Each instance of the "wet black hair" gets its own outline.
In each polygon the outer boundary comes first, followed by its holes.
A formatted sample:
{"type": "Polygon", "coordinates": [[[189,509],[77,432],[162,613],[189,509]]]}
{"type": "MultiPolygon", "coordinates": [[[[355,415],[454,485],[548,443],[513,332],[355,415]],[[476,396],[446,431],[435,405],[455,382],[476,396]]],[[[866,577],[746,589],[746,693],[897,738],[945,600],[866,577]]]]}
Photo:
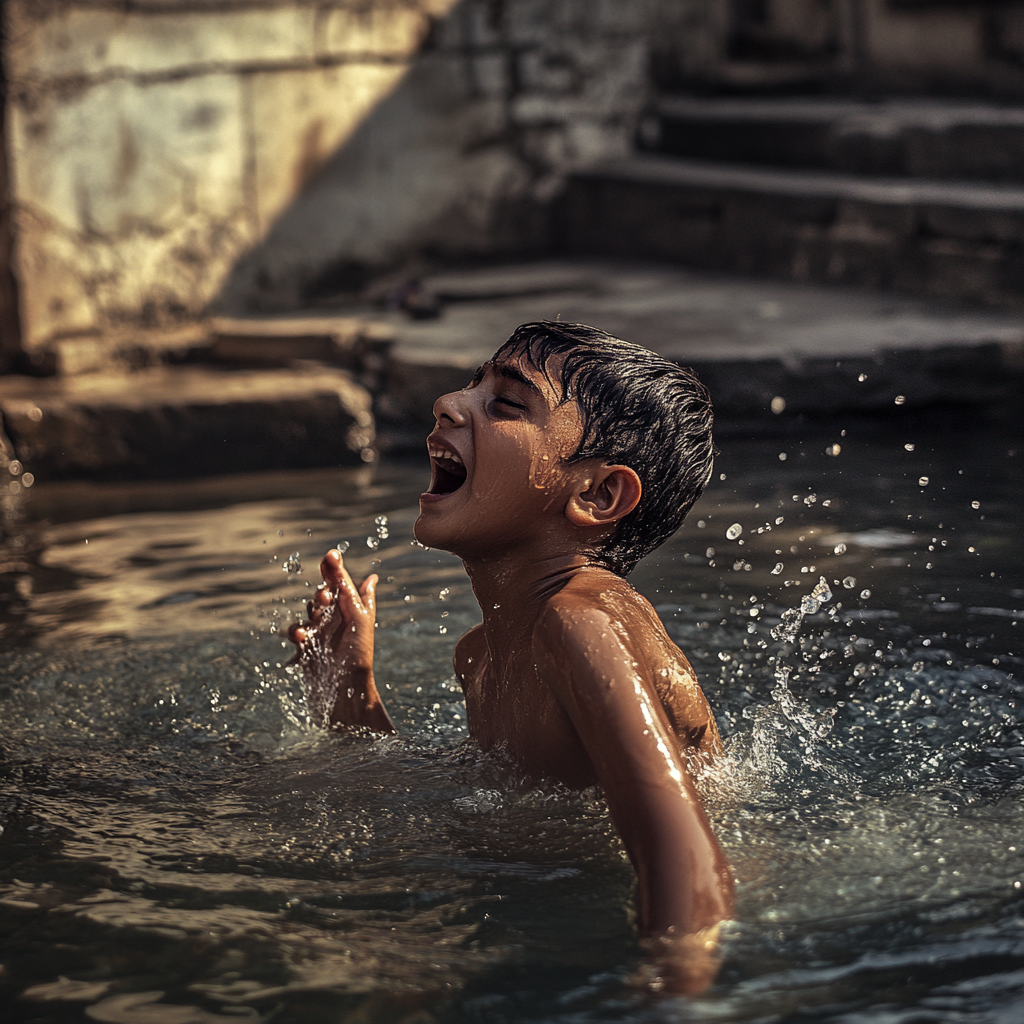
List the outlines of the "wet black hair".
{"type": "Polygon", "coordinates": [[[714,452],[712,440],[713,412],[709,393],[693,372],[639,345],[613,337],[598,329],[580,324],[545,321],[521,324],[493,357],[495,361],[519,355],[562,391],[561,402],[575,401],[582,415],[583,436],[569,463],[595,457],[632,468],[641,480],[642,496],[636,508],[623,518],[595,555],[601,563],[622,577],[628,575],[637,563],[676,531],[710,479],[714,452]],[[551,374],[547,365],[554,356],[564,357],[558,374],[551,374]]]}

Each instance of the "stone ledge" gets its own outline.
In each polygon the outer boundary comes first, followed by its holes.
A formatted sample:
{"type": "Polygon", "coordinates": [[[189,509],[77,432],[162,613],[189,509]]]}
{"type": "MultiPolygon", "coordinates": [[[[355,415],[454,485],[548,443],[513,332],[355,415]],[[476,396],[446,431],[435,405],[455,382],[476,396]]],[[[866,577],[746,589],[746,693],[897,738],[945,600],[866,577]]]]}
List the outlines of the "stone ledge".
{"type": "Polygon", "coordinates": [[[370,394],[344,370],[315,364],[284,370],[223,370],[206,367],[155,368],[124,375],[92,374],[62,379],[0,378],[0,416],[19,461],[39,479],[90,477],[94,478],[177,477],[289,467],[360,464],[374,459],[375,430],[370,394]]]}

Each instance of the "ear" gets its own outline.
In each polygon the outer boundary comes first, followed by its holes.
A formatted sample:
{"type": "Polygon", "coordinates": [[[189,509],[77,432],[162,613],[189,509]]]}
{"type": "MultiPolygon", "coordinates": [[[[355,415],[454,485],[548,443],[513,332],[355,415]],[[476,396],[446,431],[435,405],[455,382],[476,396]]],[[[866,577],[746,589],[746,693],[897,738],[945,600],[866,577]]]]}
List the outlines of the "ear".
{"type": "Polygon", "coordinates": [[[629,466],[605,464],[589,467],[589,472],[582,478],[583,487],[570,497],[565,510],[566,517],[575,525],[583,527],[608,526],[613,525],[631,512],[638,505],[642,492],[642,485],[637,473],[629,466]]]}

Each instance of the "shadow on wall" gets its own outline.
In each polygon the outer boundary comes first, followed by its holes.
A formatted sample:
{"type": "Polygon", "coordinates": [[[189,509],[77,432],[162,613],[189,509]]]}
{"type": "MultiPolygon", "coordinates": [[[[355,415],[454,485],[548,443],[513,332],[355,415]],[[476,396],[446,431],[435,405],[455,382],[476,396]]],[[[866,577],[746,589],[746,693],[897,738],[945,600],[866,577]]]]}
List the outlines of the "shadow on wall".
{"type": "MultiPolygon", "coordinates": [[[[549,246],[550,206],[571,166],[628,151],[644,95],[645,57],[644,26],[628,0],[607,0],[589,6],[574,0],[511,0],[487,3],[466,0],[434,24],[421,49],[391,92],[373,107],[345,143],[316,170],[258,243],[235,264],[212,308],[216,312],[275,311],[322,303],[361,291],[378,272],[423,257],[444,258],[536,253],[549,246]]],[[[317,127],[315,119],[304,130],[314,152],[317,127]]],[[[312,162],[298,155],[296,175],[312,162]]]]}
{"type": "MultiPolygon", "coordinates": [[[[324,163],[269,229],[264,239],[236,263],[213,307],[218,311],[287,309],[362,289],[375,271],[424,251],[445,255],[538,249],[546,243],[545,197],[534,187],[536,171],[508,124],[503,95],[486,95],[465,62],[442,53],[424,52],[388,97],[376,105],[349,140],[324,163]]],[[[504,76],[497,63],[491,71],[499,87],[504,76]]],[[[315,137],[316,122],[306,130],[315,137]]]]}

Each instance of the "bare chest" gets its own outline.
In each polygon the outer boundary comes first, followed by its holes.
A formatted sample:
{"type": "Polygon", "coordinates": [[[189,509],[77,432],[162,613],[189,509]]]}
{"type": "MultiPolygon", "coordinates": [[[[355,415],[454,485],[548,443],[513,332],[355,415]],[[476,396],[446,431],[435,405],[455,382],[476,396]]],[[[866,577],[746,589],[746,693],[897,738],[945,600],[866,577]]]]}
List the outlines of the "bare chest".
{"type": "Polygon", "coordinates": [[[575,788],[591,785],[597,782],[596,773],[570,719],[534,666],[515,660],[503,665],[493,665],[486,655],[467,672],[463,681],[470,734],[485,751],[503,747],[528,775],[555,779],[575,788]]]}

